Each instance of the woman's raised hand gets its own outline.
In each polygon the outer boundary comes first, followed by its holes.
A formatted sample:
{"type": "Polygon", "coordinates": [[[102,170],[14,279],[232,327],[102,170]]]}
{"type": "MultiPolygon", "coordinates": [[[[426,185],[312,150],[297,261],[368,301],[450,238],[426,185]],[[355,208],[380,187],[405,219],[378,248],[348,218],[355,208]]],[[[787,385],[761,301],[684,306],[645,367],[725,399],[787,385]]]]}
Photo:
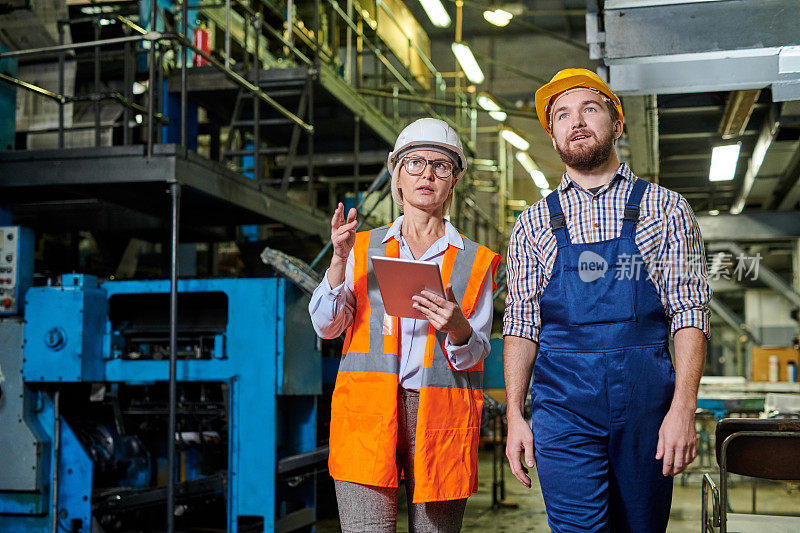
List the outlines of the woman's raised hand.
{"type": "Polygon", "coordinates": [[[334,257],[346,262],[346,260],[355,243],[356,229],[358,225],[357,212],[355,208],[351,208],[345,221],[343,204],[340,202],[337,207],[331,220],[331,239],[334,257]]]}

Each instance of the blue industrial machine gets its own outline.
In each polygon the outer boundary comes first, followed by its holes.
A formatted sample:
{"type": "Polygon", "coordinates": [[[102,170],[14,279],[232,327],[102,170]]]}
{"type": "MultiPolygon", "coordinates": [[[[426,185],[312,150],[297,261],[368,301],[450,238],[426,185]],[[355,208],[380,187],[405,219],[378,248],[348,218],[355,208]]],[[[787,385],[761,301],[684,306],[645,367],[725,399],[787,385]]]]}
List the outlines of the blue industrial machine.
{"type": "MultiPolygon", "coordinates": [[[[5,377],[0,409],[0,532],[38,532],[155,531],[163,529],[166,487],[167,389],[169,354],[169,283],[165,281],[99,281],[90,275],[63,275],[58,285],[30,288],[25,299],[25,316],[0,319],[0,367],[5,377]]],[[[308,297],[285,278],[251,279],[191,279],[178,282],[178,393],[176,443],[176,523],[183,528],[200,526],[223,531],[289,531],[309,527],[315,520],[315,464],[324,458],[324,451],[316,449],[316,400],[321,391],[321,360],[307,316],[308,297]]]]}
{"type": "Polygon", "coordinates": [[[34,252],[33,245],[33,232],[29,229],[16,226],[0,226],[0,316],[7,315],[18,315],[21,311],[22,296],[32,283],[33,263],[34,252]]]}

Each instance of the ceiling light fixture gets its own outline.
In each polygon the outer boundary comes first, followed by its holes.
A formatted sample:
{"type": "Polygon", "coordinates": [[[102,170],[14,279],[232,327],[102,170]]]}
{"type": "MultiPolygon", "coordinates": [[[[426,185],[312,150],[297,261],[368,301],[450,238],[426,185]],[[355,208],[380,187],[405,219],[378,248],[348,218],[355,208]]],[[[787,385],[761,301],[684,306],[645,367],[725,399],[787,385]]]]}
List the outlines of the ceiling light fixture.
{"type": "Polygon", "coordinates": [[[419,0],[422,6],[433,25],[442,28],[450,26],[451,22],[451,19],[440,0],[419,0]]]}
{"type": "Polygon", "coordinates": [[[483,15],[486,20],[490,23],[494,25],[499,27],[503,27],[507,25],[513,17],[513,14],[503,9],[498,8],[494,10],[488,10],[484,11],[483,15]]]}
{"type": "Polygon", "coordinates": [[[486,79],[471,50],[467,44],[462,42],[453,42],[451,48],[459,64],[470,82],[477,85],[481,83],[486,79]]]}
{"type": "Polygon", "coordinates": [[[735,144],[716,146],[712,149],[712,154],[709,175],[709,181],[728,181],[734,178],[737,166],[741,146],[740,142],[735,144]]]}
{"type": "Polygon", "coordinates": [[[477,100],[478,105],[488,113],[490,117],[499,122],[506,121],[507,115],[493,97],[487,93],[482,93],[478,95],[477,100]]]}
{"type": "Polygon", "coordinates": [[[503,128],[500,133],[501,137],[511,144],[516,148],[521,151],[525,152],[530,148],[530,144],[527,140],[517,133],[511,129],[507,128],[503,128]]]}
{"type": "Polygon", "coordinates": [[[541,189],[549,189],[550,186],[546,178],[530,155],[526,152],[521,151],[516,153],[515,157],[520,164],[531,177],[537,187],[541,189]]]}

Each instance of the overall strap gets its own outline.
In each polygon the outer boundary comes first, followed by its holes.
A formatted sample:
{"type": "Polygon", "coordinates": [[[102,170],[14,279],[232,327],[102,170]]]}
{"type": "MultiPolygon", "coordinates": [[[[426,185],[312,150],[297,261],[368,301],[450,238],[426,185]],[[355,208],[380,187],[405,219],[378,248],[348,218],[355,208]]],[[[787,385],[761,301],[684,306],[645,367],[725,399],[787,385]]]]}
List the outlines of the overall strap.
{"type": "Polygon", "coordinates": [[[550,218],[550,224],[557,241],[558,248],[562,248],[568,246],[570,242],[566,226],[566,221],[564,216],[559,198],[559,191],[557,190],[550,193],[545,199],[549,208],[550,218]]]}
{"type": "Polygon", "coordinates": [[[624,212],[623,221],[620,237],[633,238],[635,233],[635,228],[638,221],[640,209],[640,203],[644,193],[650,183],[637,177],[627,201],[624,212]]]}

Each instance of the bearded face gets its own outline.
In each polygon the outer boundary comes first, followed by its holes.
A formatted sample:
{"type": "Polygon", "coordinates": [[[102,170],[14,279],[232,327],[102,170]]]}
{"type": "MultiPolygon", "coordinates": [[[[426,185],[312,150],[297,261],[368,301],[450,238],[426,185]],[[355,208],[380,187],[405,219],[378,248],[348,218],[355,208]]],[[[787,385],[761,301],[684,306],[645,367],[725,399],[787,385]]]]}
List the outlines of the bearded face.
{"type": "Polygon", "coordinates": [[[608,110],[601,96],[590,90],[576,90],[560,96],[553,102],[552,123],[552,137],[553,145],[566,166],[579,171],[590,171],[603,165],[609,160],[614,149],[614,142],[621,124],[612,120],[608,110]]]}
{"type": "Polygon", "coordinates": [[[609,158],[614,148],[613,129],[607,130],[591,134],[585,130],[577,134],[578,139],[567,139],[563,145],[557,141],[555,147],[563,163],[568,167],[581,171],[590,171],[603,165],[609,158]],[[582,135],[593,138],[593,142],[582,142],[582,135]]]}

